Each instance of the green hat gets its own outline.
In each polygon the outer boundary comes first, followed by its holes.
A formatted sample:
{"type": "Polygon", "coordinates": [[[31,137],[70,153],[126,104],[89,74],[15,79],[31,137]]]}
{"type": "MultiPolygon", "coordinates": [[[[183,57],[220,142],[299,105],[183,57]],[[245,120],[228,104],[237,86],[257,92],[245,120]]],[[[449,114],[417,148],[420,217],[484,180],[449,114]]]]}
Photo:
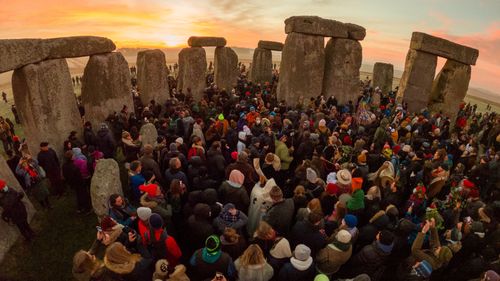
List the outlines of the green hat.
{"type": "Polygon", "coordinates": [[[329,279],[327,275],[323,274],[318,274],[314,279],[314,281],[329,281],[329,279]]]}
{"type": "Polygon", "coordinates": [[[223,121],[224,120],[224,116],[222,113],[218,115],[218,120],[223,121]]]}

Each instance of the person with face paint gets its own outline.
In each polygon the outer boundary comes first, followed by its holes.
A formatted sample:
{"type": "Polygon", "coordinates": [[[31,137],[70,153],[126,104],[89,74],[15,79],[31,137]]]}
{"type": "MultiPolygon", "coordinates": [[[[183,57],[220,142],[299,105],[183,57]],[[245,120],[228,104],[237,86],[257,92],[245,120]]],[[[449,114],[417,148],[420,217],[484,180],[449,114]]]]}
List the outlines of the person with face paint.
{"type": "Polygon", "coordinates": [[[22,199],[24,196],[24,192],[19,192],[7,186],[6,182],[0,179],[0,205],[3,209],[1,216],[5,222],[15,224],[18,228],[20,232],[25,238],[27,241],[31,241],[34,236],[34,232],[28,223],[27,218],[27,211],[22,199]]]}

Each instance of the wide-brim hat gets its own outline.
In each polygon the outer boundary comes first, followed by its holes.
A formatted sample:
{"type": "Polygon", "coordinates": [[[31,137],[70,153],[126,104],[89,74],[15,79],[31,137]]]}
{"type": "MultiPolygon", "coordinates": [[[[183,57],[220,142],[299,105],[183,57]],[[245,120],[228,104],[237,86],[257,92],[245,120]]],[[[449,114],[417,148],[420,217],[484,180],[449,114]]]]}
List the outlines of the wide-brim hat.
{"type": "Polygon", "coordinates": [[[351,184],[352,178],[352,176],[350,172],[346,169],[341,169],[343,170],[338,171],[336,176],[338,184],[347,185],[351,184]]]}

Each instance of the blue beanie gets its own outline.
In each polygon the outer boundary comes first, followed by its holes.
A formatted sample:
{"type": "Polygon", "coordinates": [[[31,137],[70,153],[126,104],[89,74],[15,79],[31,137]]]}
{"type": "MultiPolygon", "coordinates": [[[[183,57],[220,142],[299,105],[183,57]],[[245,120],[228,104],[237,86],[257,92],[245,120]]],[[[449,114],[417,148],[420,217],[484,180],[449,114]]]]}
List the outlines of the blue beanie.
{"type": "Polygon", "coordinates": [[[149,219],[149,222],[152,228],[155,229],[160,229],[163,225],[163,220],[161,216],[155,213],[153,213],[149,219]]]}
{"type": "Polygon", "coordinates": [[[344,220],[347,226],[351,228],[356,227],[358,223],[358,220],[356,216],[355,215],[347,214],[344,218],[344,220]]]}
{"type": "Polygon", "coordinates": [[[429,278],[433,270],[433,269],[430,263],[425,260],[424,260],[420,262],[420,263],[416,268],[415,266],[415,270],[418,276],[425,278],[429,278]]]}

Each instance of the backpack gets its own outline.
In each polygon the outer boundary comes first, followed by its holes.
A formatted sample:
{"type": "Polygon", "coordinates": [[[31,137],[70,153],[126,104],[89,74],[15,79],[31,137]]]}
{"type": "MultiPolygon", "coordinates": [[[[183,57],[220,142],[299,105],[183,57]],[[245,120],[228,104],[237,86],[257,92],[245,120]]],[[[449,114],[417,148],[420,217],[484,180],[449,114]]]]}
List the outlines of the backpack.
{"type": "Polygon", "coordinates": [[[157,260],[166,258],[168,254],[168,252],[165,241],[168,237],[168,235],[166,231],[162,229],[162,232],[159,239],[157,241],[156,236],[155,234],[154,236],[154,231],[155,230],[150,227],[148,233],[147,231],[144,235],[145,239],[151,254],[152,254],[154,260],[157,260]]]}

